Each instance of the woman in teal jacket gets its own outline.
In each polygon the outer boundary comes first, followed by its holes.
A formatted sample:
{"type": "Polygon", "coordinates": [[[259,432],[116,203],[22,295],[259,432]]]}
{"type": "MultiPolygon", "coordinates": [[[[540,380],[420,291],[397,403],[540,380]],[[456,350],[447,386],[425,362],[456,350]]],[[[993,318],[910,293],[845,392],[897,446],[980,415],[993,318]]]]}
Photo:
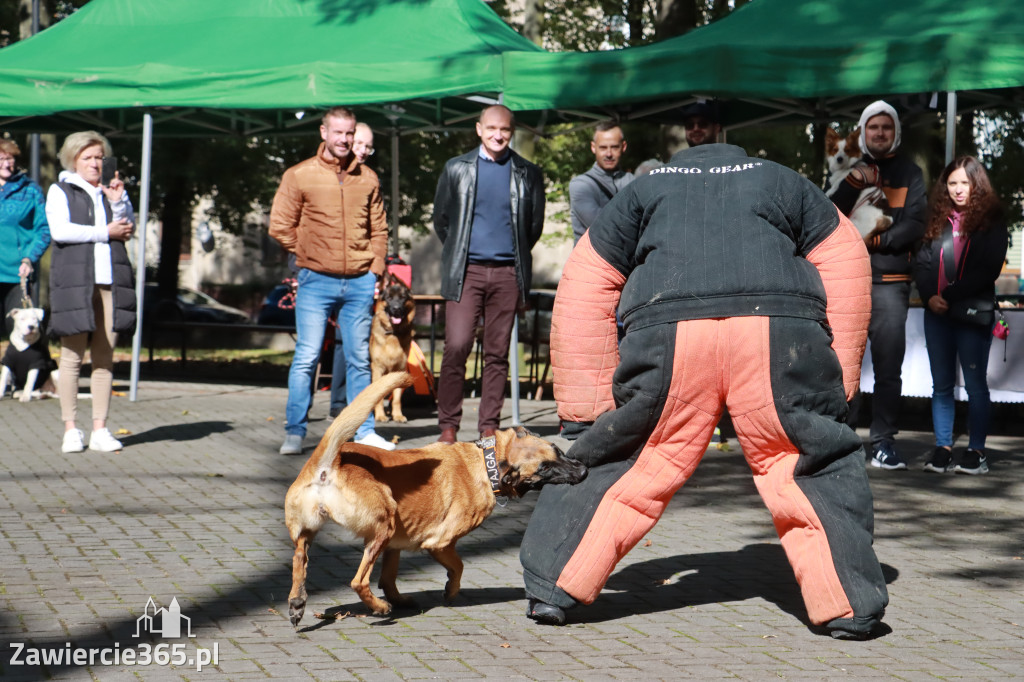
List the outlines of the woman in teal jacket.
{"type": "MultiPolygon", "coordinates": [[[[23,173],[17,170],[16,159],[20,152],[19,147],[12,140],[0,138],[0,315],[5,320],[6,330],[5,337],[10,331],[9,311],[21,306],[22,294],[20,283],[23,277],[28,281],[34,281],[38,263],[51,241],[45,210],[45,199],[40,187],[23,173]]],[[[38,291],[33,288],[31,294],[34,304],[38,303],[38,291]]]]}

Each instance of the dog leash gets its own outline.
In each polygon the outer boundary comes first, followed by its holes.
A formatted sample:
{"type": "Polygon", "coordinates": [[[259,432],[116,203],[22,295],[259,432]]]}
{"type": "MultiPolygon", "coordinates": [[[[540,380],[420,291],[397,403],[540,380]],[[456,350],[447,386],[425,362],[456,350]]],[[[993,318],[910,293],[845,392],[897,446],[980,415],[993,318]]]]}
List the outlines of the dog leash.
{"type": "Polygon", "coordinates": [[[23,309],[28,309],[33,307],[31,299],[28,293],[28,276],[23,274],[20,278],[20,286],[22,295],[21,298],[21,304],[23,309]]]}

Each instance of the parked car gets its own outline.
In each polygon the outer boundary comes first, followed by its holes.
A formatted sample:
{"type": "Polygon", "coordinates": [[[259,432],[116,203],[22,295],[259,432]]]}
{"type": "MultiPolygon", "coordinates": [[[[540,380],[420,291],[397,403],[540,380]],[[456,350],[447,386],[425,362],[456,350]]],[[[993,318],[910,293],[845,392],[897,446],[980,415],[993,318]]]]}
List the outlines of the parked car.
{"type": "Polygon", "coordinates": [[[290,285],[282,283],[274,287],[266,296],[257,315],[257,324],[266,325],[276,325],[295,328],[294,298],[290,296],[292,290],[290,285]]]}
{"type": "MultiPolygon", "coordinates": [[[[250,316],[242,310],[224,305],[205,293],[187,287],[178,287],[176,299],[172,303],[178,310],[179,320],[193,322],[210,322],[240,324],[252,323],[250,316]]],[[[159,315],[162,321],[173,321],[165,318],[173,314],[164,307],[165,304],[157,299],[157,284],[147,282],[144,295],[143,316],[144,323],[154,315],[159,315]]]]}

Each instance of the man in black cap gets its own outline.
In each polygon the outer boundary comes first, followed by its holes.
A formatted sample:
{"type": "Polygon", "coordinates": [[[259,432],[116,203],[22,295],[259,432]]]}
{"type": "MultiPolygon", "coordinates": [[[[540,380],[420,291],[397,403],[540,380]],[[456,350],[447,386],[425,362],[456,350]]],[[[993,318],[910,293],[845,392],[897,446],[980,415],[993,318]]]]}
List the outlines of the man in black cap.
{"type": "Polygon", "coordinates": [[[718,138],[721,131],[719,106],[716,101],[697,101],[685,107],[683,111],[683,124],[685,131],[685,139],[690,147],[694,147],[718,142],[718,138]]]}

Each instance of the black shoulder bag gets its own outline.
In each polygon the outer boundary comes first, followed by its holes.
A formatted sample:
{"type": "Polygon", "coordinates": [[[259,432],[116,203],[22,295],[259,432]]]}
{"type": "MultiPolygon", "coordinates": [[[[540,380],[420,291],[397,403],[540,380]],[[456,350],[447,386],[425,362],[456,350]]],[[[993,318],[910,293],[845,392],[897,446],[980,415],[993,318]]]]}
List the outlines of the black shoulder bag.
{"type": "MultiPolygon", "coordinates": [[[[948,302],[948,310],[947,314],[950,319],[957,322],[991,327],[995,320],[997,305],[994,297],[973,296],[948,302]]],[[[965,245],[959,262],[954,266],[954,244],[952,227],[944,232],[941,248],[942,252],[942,269],[947,285],[956,282],[963,266],[963,262],[968,250],[970,237],[965,245]]]]}

